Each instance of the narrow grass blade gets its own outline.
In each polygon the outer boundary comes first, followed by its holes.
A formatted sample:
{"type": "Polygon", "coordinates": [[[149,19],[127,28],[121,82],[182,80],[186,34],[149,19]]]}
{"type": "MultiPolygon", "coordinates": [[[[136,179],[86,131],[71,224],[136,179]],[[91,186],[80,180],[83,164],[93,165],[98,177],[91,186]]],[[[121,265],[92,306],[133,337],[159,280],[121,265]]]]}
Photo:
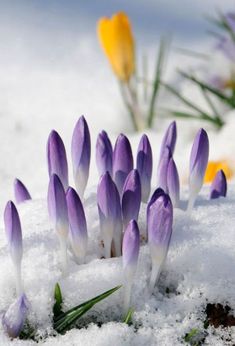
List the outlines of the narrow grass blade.
{"type": "Polygon", "coordinates": [[[151,128],[153,123],[154,115],[154,110],[160,86],[161,76],[162,78],[163,67],[165,62],[166,48],[167,44],[165,39],[161,39],[159,51],[157,59],[155,76],[153,84],[153,88],[148,115],[148,127],[151,128]]]}
{"type": "Polygon", "coordinates": [[[125,323],[129,325],[130,324],[132,320],[132,316],[134,311],[133,308],[129,308],[129,309],[126,315],[123,320],[123,323],[125,323]]]}
{"type": "Polygon", "coordinates": [[[119,289],[122,286],[118,286],[111,289],[109,290],[77,306],[64,313],[58,318],[54,324],[54,328],[58,333],[62,333],[69,329],[72,324],[89,310],[96,304],[109,296],[119,289]]]}
{"type": "Polygon", "coordinates": [[[56,283],[54,291],[54,295],[55,303],[53,307],[53,310],[54,320],[60,315],[62,314],[62,308],[61,308],[63,301],[62,295],[60,287],[58,283],[56,283]]]}

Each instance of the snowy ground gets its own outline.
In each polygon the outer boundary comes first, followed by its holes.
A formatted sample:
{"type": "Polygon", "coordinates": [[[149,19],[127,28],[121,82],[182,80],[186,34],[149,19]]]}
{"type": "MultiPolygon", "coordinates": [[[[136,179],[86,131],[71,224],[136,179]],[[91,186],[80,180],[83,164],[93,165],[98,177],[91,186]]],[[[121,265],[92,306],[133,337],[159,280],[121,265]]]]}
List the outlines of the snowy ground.
{"type": "MultiPolygon", "coordinates": [[[[206,303],[221,303],[235,309],[234,289],[235,285],[234,253],[235,241],[234,230],[235,216],[234,212],[235,200],[234,186],[230,185],[229,198],[216,200],[212,202],[208,200],[208,188],[204,189],[190,217],[182,210],[175,210],[174,230],[166,264],[160,279],[159,288],[155,290],[153,295],[149,296],[147,285],[150,275],[150,259],[148,247],[144,242],[141,248],[139,263],[132,294],[132,304],[135,308],[132,327],[118,322],[121,318],[122,304],[122,289],[95,307],[88,314],[92,321],[108,322],[98,328],[93,322],[86,329],[72,330],[61,336],[48,338],[42,345],[111,345],[182,345],[184,335],[193,328],[203,331],[206,303]]],[[[78,266],[70,257],[69,264],[69,275],[65,278],[61,277],[57,238],[49,226],[45,200],[36,200],[27,202],[19,208],[23,226],[24,242],[23,274],[25,291],[31,304],[31,311],[29,317],[31,324],[37,326],[39,335],[44,336],[46,332],[50,334],[53,302],[52,296],[55,283],[59,281],[64,297],[64,308],[69,308],[123,282],[121,259],[100,259],[102,251],[99,246],[98,220],[95,193],[91,190],[85,204],[88,223],[89,241],[89,249],[85,264],[78,266]]],[[[0,231],[1,248],[0,253],[1,272],[0,291],[0,311],[4,310],[12,301],[14,294],[14,279],[11,270],[11,264],[5,244],[4,231],[0,231]]],[[[205,341],[205,345],[227,345],[221,339],[221,335],[230,336],[231,340],[235,341],[235,332],[232,327],[230,331],[216,330],[209,327],[205,341]]],[[[140,221],[141,232],[145,234],[145,206],[142,206],[140,221]]],[[[0,345],[12,344],[0,328],[0,345]]],[[[16,340],[13,345],[33,345],[33,342],[16,340]]],[[[186,194],[183,193],[182,209],[185,207],[186,194]]]]}

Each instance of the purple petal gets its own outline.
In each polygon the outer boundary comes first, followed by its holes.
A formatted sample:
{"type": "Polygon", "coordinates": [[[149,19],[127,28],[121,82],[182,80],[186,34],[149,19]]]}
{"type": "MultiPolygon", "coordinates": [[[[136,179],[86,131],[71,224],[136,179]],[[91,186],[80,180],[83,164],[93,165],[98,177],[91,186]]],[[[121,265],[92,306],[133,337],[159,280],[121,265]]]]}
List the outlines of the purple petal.
{"type": "Polygon", "coordinates": [[[133,159],[131,147],[130,143],[128,139],[125,135],[121,134],[120,134],[117,139],[115,145],[113,155],[113,178],[117,186],[119,192],[121,195],[126,178],[129,173],[133,168],[133,159]]]}
{"type": "Polygon", "coordinates": [[[208,136],[205,130],[204,129],[200,129],[197,134],[194,140],[193,146],[191,151],[190,160],[190,190],[194,191],[198,193],[200,190],[202,186],[204,177],[208,162],[209,152],[209,143],[208,136]]]}
{"type": "Polygon", "coordinates": [[[233,40],[229,37],[230,38],[224,37],[222,37],[216,47],[218,49],[222,51],[225,57],[233,62],[235,59],[235,45],[233,40]]]}
{"type": "Polygon", "coordinates": [[[4,314],[2,318],[2,324],[5,331],[8,335],[9,337],[14,338],[18,337],[23,329],[24,324],[25,322],[29,307],[29,304],[25,294],[22,294],[14,303],[10,305],[8,309],[4,314]]]}
{"type": "Polygon", "coordinates": [[[66,197],[68,209],[68,213],[70,229],[70,238],[72,247],[74,252],[77,257],[84,257],[86,253],[88,237],[87,234],[87,227],[85,215],[84,211],[83,206],[79,197],[75,190],[73,188],[69,188],[66,194],[66,197]]]}
{"type": "Polygon", "coordinates": [[[4,219],[6,235],[11,255],[12,258],[14,262],[19,263],[21,261],[23,253],[22,238],[22,234],[21,225],[18,212],[13,202],[9,201],[6,206],[5,208],[4,215],[4,219]]]}
{"type": "Polygon", "coordinates": [[[142,201],[146,203],[148,200],[151,188],[152,166],[152,151],[150,143],[148,137],[144,134],[141,139],[138,147],[137,160],[137,169],[139,173],[140,177],[141,185],[141,195],[142,201]]]}
{"type": "Polygon", "coordinates": [[[210,194],[210,199],[216,199],[220,197],[226,197],[227,191],[227,182],[226,177],[223,171],[224,170],[219,170],[216,175],[211,185],[210,194]]]}
{"type": "Polygon", "coordinates": [[[64,144],[59,134],[54,130],[52,130],[49,136],[47,144],[47,154],[48,168],[49,176],[50,178],[52,174],[57,174],[60,179],[63,185],[65,190],[67,189],[68,185],[68,167],[66,153],[64,144]]]}
{"type": "Polygon", "coordinates": [[[138,225],[136,221],[135,220],[131,220],[128,225],[126,229],[124,234],[122,247],[123,265],[124,269],[127,270],[130,268],[132,270],[136,268],[138,259],[140,244],[140,235],[138,225]]]}
{"type": "Polygon", "coordinates": [[[157,175],[157,186],[161,188],[166,192],[168,192],[167,179],[167,174],[169,162],[172,156],[172,155],[171,151],[169,147],[165,147],[165,148],[161,156],[159,163],[157,175]]]}
{"type": "Polygon", "coordinates": [[[171,199],[172,203],[174,207],[177,207],[179,203],[179,198],[180,188],[179,177],[176,165],[172,157],[169,162],[167,174],[167,183],[169,195],[171,199]]]}
{"type": "Polygon", "coordinates": [[[166,194],[163,195],[159,195],[159,197],[150,205],[147,218],[148,236],[148,241],[151,249],[155,252],[152,256],[156,256],[161,255],[157,253],[160,248],[165,257],[167,253],[172,233],[173,213],[173,209],[170,197],[166,194]]]}
{"type": "Polygon", "coordinates": [[[59,178],[56,174],[53,174],[50,179],[48,190],[48,196],[47,198],[48,202],[48,206],[49,216],[52,224],[54,228],[60,236],[65,237],[67,237],[68,231],[68,213],[65,193],[64,188],[59,178]]]}
{"type": "Polygon", "coordinates": [[[30,200],[31,198],[31,197],[27,189],[23,183],[18,179],[15,179],[14,184],[14,191],[16,203],[19,204],[27,200],[30,200]]]}
{"type": "Polygon", "coordinates": [[[78,121],[75,127],[73,132],[71,149],[73,168],[74,179],[77,191],[80,197],[83,198],[84,193],[87,183],[89,175],[90,160],[91,150],[91,145],[89,129],[86,121],[84,117],[85,116],[81,116],[78,121]]]}
{"type": "Polygon", "coordinates": [[[235,32],[235,13],[233,12],[227,12],[229,13],[225,14],[225,18],[232,31],[235,32]]]}
{"type": "Polygon", "coordinates": [[[177,136],[177,130],[176,123],[174,120],[169,126],[166,131],[162,141],[160,152],[160,160],[162,156],[166,147],[167,147],[170,149],[172,156],[174,153],[177,136]]]}
{"type": "Polygon", "coordinates": [[[138,220],[139,210],[140,210],[141,198],[141,186],[140,179],[138,171],[135,169],[129,173],[127,177],[123,188],[122,201],[122,211],[124,227],[128,224],[131,219],[133,219],[138,220]]]}
{"type": "Polygon", "coordinates": [[[98,170],[100,176],[104,174],[107,170],[112,176],[113,156],[113,152],[112,145],[108,136],[106,132],[102,131],[98,136],[96,144],[96,162],[98,170]]]}
{"type": "Polygon", "coordinates": [[[119,194],[116,186],[108,172],[106,172],[101,178],[98,186],[97,195],[97,200],[99,215],[101,233],[104,239],[103,240],[107,239],[107,237],[110,241],[113,237],[116,244],[116,252],[120,253],[119,246],[121,246],[122,226],[121,206],[119,194]]]}

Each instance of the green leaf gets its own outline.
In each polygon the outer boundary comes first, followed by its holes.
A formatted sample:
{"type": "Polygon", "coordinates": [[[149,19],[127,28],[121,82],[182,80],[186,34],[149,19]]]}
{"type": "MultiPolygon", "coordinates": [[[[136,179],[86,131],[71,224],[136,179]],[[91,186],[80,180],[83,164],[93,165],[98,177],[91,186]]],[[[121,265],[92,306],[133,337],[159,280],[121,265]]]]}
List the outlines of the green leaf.
{"type": "Polygon", "coordinates": [[[68,330],[73,323],[82,316],[96,304],[109,296],[119,289],[122,286],[117,286],[85,302],[69,310],[65,313],[61,314],[56,320],[54,324],[54,328],[58,333],[62,333],[68,330]]]}
{"type": "Polygon", "coordinates": [[[61,308],[63,301],[62,295],[60,287],[58,283],[56,283],[54,291],[54,296],[55,302],[53,308],[54,321],[62,312],[62,308],[61,308]]]}
{"type": "Polygon", "coordinates": [[[132,316],[134,311],[133,308],[129,308],[129,309],[126,315],[123,320],[123,323],[125,323],[129,325],[130,324],[132,320],[132,316]]]}
{"type": "Polygon", "coordinates": [[[162,75],[164,63],[165,62],[166,48],[167,44],[166,40],[162,38],[160,42],[160,46],[158,55],[157,59],[155,77],[153,83],[153,89],[151,98],[150,103],[150,105],[148,113],[148,127],[151,128],[153,123],[154,115],[154,110],[156,102],[160,87],[160,83],[162,75]]]}
{"type": "Polygon", "coordinates": [[[192,75],[190,75],[182,71],[179,71],[182,76],[189,80],[190,80],[199,86],[210,92],[216,96],[225,103],[229,105],[230,107],[235,108],[235,102],[233,99],[233,98],[227,96],[223,93],[221,92],[217,89],[201,81],[192,75]]]}

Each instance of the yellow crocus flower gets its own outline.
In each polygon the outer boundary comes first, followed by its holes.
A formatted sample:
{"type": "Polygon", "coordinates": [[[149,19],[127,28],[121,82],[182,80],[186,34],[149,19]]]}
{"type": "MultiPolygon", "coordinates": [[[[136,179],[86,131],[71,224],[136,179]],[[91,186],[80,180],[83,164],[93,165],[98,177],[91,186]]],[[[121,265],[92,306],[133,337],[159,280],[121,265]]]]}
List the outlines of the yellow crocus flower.
{"type": "Polygon", "coordinates": [[[98,22],[97,30],[100,43],[111,65],[114,72],[119,79],[124,82],[128,82],[130,78],[133,74],[135,70],[135,64],[134,39],[132,34],[131,25],[128,16],[124,12],[120,12],[113,15],[110,19],[105,17],[101,18],[98,22]]]}
{"type": "Polygon", "coordinates": [[[217,172],[222,169],[223,170],[226,177],[228,179],[232,178],[234,174],[234,172],[231,166],[232,165],[229,165],[228,161],[224,160],[220,161],[209,161],[208,164],[204,179],[204,182],[207,183],[212,182],[217,172]]]}

